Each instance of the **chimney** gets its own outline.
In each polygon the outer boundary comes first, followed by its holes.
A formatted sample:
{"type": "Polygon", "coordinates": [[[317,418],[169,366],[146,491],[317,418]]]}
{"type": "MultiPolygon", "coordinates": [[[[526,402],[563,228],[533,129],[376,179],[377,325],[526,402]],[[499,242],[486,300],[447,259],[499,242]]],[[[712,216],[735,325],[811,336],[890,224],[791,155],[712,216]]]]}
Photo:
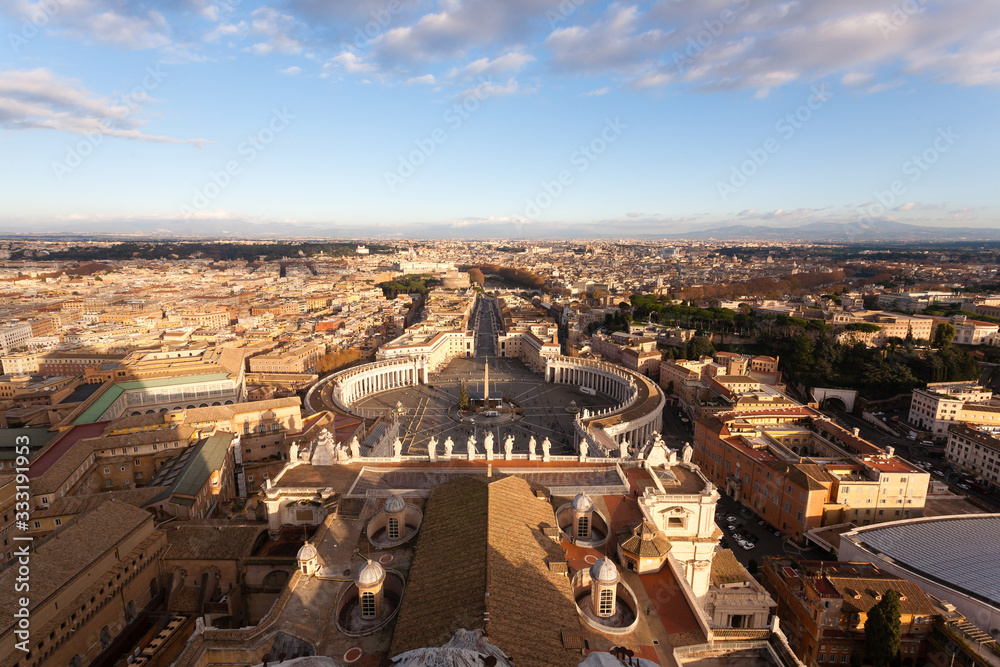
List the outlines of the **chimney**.
{"type": "Polygon", "coordinates": [[[886,448],[886,452],[887,458],[892,458],[894,454],[895,448],[892,446],[887,446],[886,448]]]}
{"type": "Polygon", "coordinates": [[[859,427],[854,427],[853,430],[853,435],[856,437],[860,437],[860,431],[859,427]]]}

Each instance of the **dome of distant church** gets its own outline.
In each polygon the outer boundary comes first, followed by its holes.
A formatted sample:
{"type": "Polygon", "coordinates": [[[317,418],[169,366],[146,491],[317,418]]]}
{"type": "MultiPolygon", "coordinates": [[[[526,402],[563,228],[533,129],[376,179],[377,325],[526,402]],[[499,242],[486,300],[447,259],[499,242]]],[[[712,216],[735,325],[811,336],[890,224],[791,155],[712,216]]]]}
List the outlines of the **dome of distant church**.
{"type": "Polygon", "coordinates": [[[604,583],[612,583],[618,581],[619,575],[617,568],[608,558],[601,558],[594,563],[590,569],[590,576],[596,581],[604,583]]]}
{"type": "Polygon", "coordinates": [[[369,559],[357,574],[357,584],[367,586],[375,585],[384,578],[385,572],[382,566],[378,563],[369,559]]]}
{"type": "Polygon", "coordinates": [[[589,496],[585,493],[582,492],[577,494],[573,500],[571,505],[572,509],[578,512],[587,512],[593,510],[593,502],[589,496]]]}
{"type": "Polygon", "coordinates": [[[405,509],[406,503],[400,495],[393,494],[386,500],[383,508],[384,512],[391,514],[399,512],[405,509]]]}

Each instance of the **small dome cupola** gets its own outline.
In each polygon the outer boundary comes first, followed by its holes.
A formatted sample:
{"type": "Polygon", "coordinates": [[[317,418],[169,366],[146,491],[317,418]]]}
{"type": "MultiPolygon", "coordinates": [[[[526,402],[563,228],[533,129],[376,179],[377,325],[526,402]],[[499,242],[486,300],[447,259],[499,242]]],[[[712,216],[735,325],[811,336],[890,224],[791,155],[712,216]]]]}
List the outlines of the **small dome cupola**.
{"type": "Polygon", "coordinates": [[[361,618],[370,619],[380,616],[382,608],[383,596],[383,585],[386,575],[384,568],[379,563],[369,559],[356,575],[356,585],[358,589],[359,601],[361,612],[361,618]]]}
{"type": "Polygon", "coordinates": [[[385,502],[384,507],[384,511],[389,514],[397,513],[405,510],[406,504],[402,497],[396,494],[392,494],[385,502]]]}
{"type": "Polygon", "coordinates": [[[386,538],[390,541],[400,540],[405,535],[405,514],[407,505],[404,499],[400,495],[392,494],[386,501],[383,507],[383,511],[386,516],[386,538]]]}
{"type": "Polygon", "coordinates": [[[591,498],[585,493],[581,492],[575,496],[571,504],[571,509],[573,513],[573,530],[571,534],[577,539],[586,540],[590,540],[592,535],[592,529],[594,508],[594,504],[591,498]]]}
{"type": "Polygon", "coordinates": [[[318,569],[319,564],[318,557],[318,550],[311,544],[307,541],[299,550],[296,557],[299,569],[303,575],[310,576],[314,575],[318,569]]]}
{"type": "Polygon", "coordinates": [[[590,568],[591,584],[591,599],[593,607],[593,613],[600,618],[606,618],[614,615],[616,610],[617,589],[620,578],[617,568],[611,560],[605,557],[595,562],[590,568]]]}

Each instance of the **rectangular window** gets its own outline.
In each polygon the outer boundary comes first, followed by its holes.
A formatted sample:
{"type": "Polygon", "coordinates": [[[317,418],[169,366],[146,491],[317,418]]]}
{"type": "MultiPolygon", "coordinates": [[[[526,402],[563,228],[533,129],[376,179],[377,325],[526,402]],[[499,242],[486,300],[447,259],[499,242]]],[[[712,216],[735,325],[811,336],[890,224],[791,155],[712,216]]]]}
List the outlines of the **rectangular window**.
{"type": "Polygon", "coordinates": [[[614,589],[606,588],[600,591],[599,610],[599,614],[605,616],[610,616],[613,611],[613,605],[614,589]]]}
{"type": "Polygon", "coordinates": [[[62,524],[61,518],[56,518],[54,521],[56,526],[61,526],[62,524]]]}

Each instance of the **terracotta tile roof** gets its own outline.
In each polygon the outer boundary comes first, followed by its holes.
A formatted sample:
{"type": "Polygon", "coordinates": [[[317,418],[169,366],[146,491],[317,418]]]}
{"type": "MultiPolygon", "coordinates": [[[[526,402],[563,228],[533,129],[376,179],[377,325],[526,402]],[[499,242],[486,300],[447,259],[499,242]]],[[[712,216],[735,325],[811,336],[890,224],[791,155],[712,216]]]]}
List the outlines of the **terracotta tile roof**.
{"type": "MultiPolygon", "coordinates": [[[[30,562],[31,572],[31,608],[35,609],[46,602],[48,598],[96,563],[104,555],[117,549],[121,541],[148,522],[151,532],[153,517],[149,512],[117,500],[110,500],[76,517],[70,522],[40,541],[36,540],[30,562]]],[[[15,592],[15,579],[18,575],[17,568],[10,567],[0,572],[0,613],[6,622],[0,627],[9,629],[19,594],[15,592]]]]}
{"type": "Polygon", "coordinates": [[[514,476],[491,480],[465,476],[434,487],[428,500],[413,562],[392,641],[391,655],[422,647],[443,645],[457,629],[485,629],[489,640],[514,659],[515,664],[570,667],[579,663],[579,653],[563,646],[562,635],[582,631],[567,576],[549,570],[549,563],[566,561],[559,545],[542,531],[557,524],[549,501],[536,497],[534,486],[514,476]],[[525,617],[528,608],[533,618],[525,617]]]}
{"type": "Polygon", "coordinates": [[[96,493],[87,495],[71,495],[56,499],[49,508],[36,510],[32,514],[32,518],[63,516],[70,514],[79,514],[110,500],[115,499],[137,507],[142,507],[164,491],[166,487],[152,486],[96,493]]]}
{"type": "Polygon", "coordinates": [[[717,549],[713,554],[710,577],[713,584],[719,586],[747,581],[751,577],[746,569],[740,564],[731,550],[727,549],[717,549]]]}
{"type": "Polygon", "coordinates": [[[866,612],[880,602],[875,596],[882,596],[890,590],[894,590],[903,598],[900,605],[902,614],[935,615],[935,610],[927,596],[918,586],[902,579],[891,579],[848,577],[839,577],[827,575],[826,579],[844,599],[844,610],[866,612]]]}
{"type": "Polygon", "coordinates": [[[486,484],[470,477],[463,477],[434,488],[427,502],[411,568],[392,640],[390,655],[397,655],[409,650],[446,644],[457,628],[472,630],[485,628],[485,614],[488,488],[486,484]]]}
{"type": "Polygon", "coordinates": [[[190,524],[170,526],[166,527],[168,546],[163,556],[163,560],[234,560],[249,557],[257,539],[266,528],[261,525],[244,525],[213,522],[204,524],[190,524]]]}
{"type": "Polygon", "coordinates": [[[616,535],[617,540],[623,551],[636,555],[642,558],[663,558],[672,547],[668,539],[658,531],[650,521],[642,520],[625,525],[616,535]]]}

